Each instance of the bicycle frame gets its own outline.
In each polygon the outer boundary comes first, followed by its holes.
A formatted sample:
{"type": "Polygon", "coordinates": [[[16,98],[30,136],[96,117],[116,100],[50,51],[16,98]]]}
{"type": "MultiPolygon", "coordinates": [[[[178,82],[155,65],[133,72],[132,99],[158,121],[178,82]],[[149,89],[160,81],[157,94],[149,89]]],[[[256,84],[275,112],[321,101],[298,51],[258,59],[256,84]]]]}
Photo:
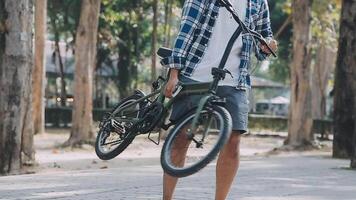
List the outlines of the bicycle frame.
{"type": "MultiPolygon", "coordinates": [[[[194,95],[198,94],[203,95],[196,109],[196,113],[201,113],[205,105],[213,98],[211,97],[216,97],[216,93],[218,86],[219,82],[225,78],[226,73],[231,73],[224,69],[224,68],[233,46],[238,37],[243,33],[249,34],[253,37],[258,39],[261,43],[267,46],[273,56],[277,57],[275,53],[269,46],[260,34],[254,31],[249,29],[239,18],[236,12],[231,4],[228,0],[220,0],[221,4],[230,12],[235,20],[239,25],[228,42],[228,43],[218,67],[212,69],[213,81],[208,83],[193,83],[189,84],[179,83],[183,86],[183,90],[176,96],[172,98],[165,102],[165,98],[164,91],[166,83],[165,79],[161,77],[158,78],[157,83],[160,85],[158,89],[154,91],[150,94],[139,99],[122,107],[118,108],[114,110],[110,117],[123,122],[137,122],[141,119],[137,118],[115,118],[115,115],[121,111],[133,105],[140,103],[158,95],[158,96],[155,102],[158,102],[162,104],[164,108],[163,116],[159,124],[159,128],[168,127],[173,124],[164,125],[164,121],[168,116],[168,111],[171,107],[174,101],[181,96],[186,95],[194,95]],[[163,81],[163,83],[159,84],[160,81],[163,81]]],[[[191,130],[195,130],[199,115],[195,115],[192,124],[191,130]]],[[[216,103],[221,103],[221,101],[217,101],[216,103]]]]}
{"type": "Polygon", "coordinates": [[[178,95],[170,99],[166,102],[165,103],[166,98],[164,95],[165,82],[161,84],[160,88],[147,95],[142,97],[137,100],[127,104],[127,105],[120,107],[116,109],[111,113],[110,118],[118,121],[125,122],[137,122],[141,119],[137,118],[125,118],[115,117],[116,114],[132,106],[140,103],[150,99],[152,97],[153,97],[157,96],[156,101],[153,102],[157,102],[162,103],[163,106],[165,111],[163,114],[164,118],[163,116],[162,122],[167,117],[168,113],[167,111],[170,110],[171,107],[173,103],[177,98],[181,98],[182,96],[197,95],[205,94],[206,96],[206,100],[204,100],[204,103],[200,102],[199,105],[202,104],[202,105],[198,107],[203,107],[207,99],[214,95],[210,92],[209,88],[211,84],[210,82],[208,83],[199,83],[187,84],[183,84],[184,88],[178,95]]]}

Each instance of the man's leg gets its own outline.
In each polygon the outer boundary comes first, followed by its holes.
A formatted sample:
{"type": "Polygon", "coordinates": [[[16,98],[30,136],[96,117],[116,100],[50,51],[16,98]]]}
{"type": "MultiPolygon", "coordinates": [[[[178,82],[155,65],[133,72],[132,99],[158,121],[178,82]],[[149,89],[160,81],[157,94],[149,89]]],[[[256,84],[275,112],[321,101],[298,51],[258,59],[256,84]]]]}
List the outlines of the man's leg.
{"type": "Polygon", "coordinates": [[[225,200],[235,177],[239,166],[239,158],[240,142],[241,134],[237,131],[233,131],[227,143],[220,152],[217,163],[216,170],[216,193],[215,200],[225,200]]]}
{"type": "MultiPolygon", "coordinates": [[[[184,164],[187,151],[187,147],[189,146],[190,142],[190,141],[185,133],[186,133],[186,128],[183,128],[181,131],[175,142],[174,147],[171,152],[172,156],[172,162],[177,166],[183,166],[184,164]]],[[[171,200],[178,180],[178,178],[174,177],[171,176],[165,173],[164,172],[163,181],[163,200],[171,200]]]]}
{"type": "Polygon", "coordinates": [[[173,177],[165,173],[164,172],[163,181],[163,200],[171,200],[173,196],[174,191],[178,180],[178,178],[173,177]]]}

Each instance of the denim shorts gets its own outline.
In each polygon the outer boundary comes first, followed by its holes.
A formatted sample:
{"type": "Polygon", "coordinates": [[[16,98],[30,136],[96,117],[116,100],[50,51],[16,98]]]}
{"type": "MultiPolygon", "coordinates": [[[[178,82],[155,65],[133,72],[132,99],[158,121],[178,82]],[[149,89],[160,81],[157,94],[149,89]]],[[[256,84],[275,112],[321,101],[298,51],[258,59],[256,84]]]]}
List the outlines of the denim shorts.
{"type": "MultiPolygon", "coordinates": [[[[249,104],[247,91],[243,90],[239,90],[232,86],[219,86],[217,91],[217,95],[222,98],[225,98],[226,102],[224,107],[228,110],[232,118],[232,131],[238,131],[241,133],[245,133],[247,130],[248,122],[248,118],[249,104]]],[[[176,121],[180,120],[179,118],[183,116],[187,112],[197,106],[201,97],[200,95],[193,95],[186,97],[177,99],[173,104],[172,113],[170,117],[170,121],[176,121]]],[[[179,79],[182,82],[186,83],[193,82],[197,82],[184,76],[180,76],[179,79]]]]}

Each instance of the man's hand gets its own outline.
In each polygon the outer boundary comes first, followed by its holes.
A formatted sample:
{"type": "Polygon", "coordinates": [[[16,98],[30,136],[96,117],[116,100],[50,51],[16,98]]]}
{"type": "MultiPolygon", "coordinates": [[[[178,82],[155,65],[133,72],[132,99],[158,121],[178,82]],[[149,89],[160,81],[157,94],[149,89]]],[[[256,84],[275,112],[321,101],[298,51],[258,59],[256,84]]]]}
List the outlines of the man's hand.
{"type": "Polygon", "coordinates": [[[179,71],[176,69],[170,69],[170,76],[168,81],[166,85],[165,92],[165,96],[168,98],[172,98],[173,93],[176,88],[176,86],[178,82],[178,77],[179,71]]]}
{"type": "MultiPolygon", "coordinates": [[[[278,47],[277,41],[275,40],[269,40],[271,41],[267,42],[272,50],[275,52],[277,51],[278,47]]],[[[262,51],[263,52],[267,54],[271,54],[271,53],[267,46],[265,45],[260,45],[260,47],[262,51]]]]}

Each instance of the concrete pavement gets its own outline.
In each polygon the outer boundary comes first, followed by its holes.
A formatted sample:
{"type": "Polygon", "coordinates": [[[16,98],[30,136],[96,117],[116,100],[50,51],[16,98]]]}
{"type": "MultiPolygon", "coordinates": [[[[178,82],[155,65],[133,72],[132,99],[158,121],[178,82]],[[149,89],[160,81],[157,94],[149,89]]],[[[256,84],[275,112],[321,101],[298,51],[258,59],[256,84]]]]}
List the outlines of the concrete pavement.
{"type": "MultiPolygon", "coordinates": [[[[280,156],[264,157],[243,157],[238,176],[229,195],[228,199],[233,200],[356,200],[356,171],[344,169],[350,164],[348,160],[331,159],[323,153],[310,155],[300,154],[284,154],[280,156]]],[[[104,169],[64,171],[15,176],[0,177],[0,200],[56,199],[61,200],[88,200],[95,199],[110,200],[161,199],[162,173],[158,158],[151,158],[146,161],[142,159],[135,159],[126,164],[119,167],[111,167],[104,169]]],[[[181,179],[178,184],[174,199],[181,200],[214,200],[215,181],[215,164],[213,163],[195,175],[181,179]]]]}

